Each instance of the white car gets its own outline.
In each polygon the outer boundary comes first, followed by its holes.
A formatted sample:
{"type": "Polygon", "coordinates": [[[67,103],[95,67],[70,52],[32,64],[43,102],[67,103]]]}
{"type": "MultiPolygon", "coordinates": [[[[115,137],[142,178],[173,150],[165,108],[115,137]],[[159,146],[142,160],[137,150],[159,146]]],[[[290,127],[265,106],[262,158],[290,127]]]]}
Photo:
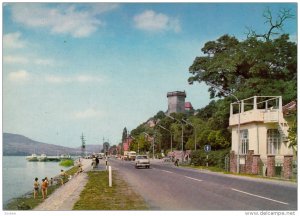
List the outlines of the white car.
{"type": "Polygon", "coordinates": [[[150,161],[147,155],[137,155],[135,161],[135,167],[137,168],[141,167],[150,168],[150,161]]]}

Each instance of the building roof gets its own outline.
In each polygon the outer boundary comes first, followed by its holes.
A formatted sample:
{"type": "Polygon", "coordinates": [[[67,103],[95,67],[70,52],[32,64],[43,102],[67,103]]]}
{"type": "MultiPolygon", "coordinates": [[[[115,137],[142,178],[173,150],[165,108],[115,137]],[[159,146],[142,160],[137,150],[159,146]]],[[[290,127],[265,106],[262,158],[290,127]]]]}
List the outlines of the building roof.
{"type": "Polygon", "coordinates": [[[188,109],[193,109],[193,107],[191,103],[189,102],[185,102],[185,108],[188,109]]]}
{"type": "Polygon", "coordinates": [[[169,92],[167,93],[167,97],[178,96],[186,97],[186,95],[185,91],[172,91],[174,92],[169,92]]]}
{"type": "Polygon", "coordinates": [[[297,110],[297,105],[296,101],[292,101],[282,107],[282,110],[285,115],[288,115],[289,113],[297,110]]]}

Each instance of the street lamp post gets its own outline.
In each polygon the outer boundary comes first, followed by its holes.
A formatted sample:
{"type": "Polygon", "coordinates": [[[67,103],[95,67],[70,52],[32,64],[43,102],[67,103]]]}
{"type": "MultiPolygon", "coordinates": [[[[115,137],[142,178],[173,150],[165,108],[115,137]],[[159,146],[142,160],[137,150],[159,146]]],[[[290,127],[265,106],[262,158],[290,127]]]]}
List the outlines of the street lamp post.
{"type": "MultiPolygon", "coordinates": [[[[153,154],[153,160],[154,158],[154,135],[152,138],[152,142],[153,154]]],[[[143,131],[144,134],[150,137],[151,137],[148,133],[144,132],[143,131]]]]}
{"type": "Polygon", "coordinates": [[[230,95],[234,97],[237,102],[239,106],[238,119],[238,144],[237,161],[237,173],[239,173],[240,167],[239,169],[240,159],[240,117],[241,107],[241,103],[239,99],[233,94],[229,92],[222,89],[208,81],[205,82],[207,83],[211,86],[228,95],[230,95]]]}
{"type": "Polygon", "coordinates": [[[182,149],[182,163],[183,161],[183,156],[184,158],[183,153],[183,123],[180,121],[176,119],[169,115],[166,116],[180,123],[182,127],[181,143],[182,149]]]}
{"type": "Polygon", "coordinates": [[[182,121],[191,126],[192,128],[193,126],[194,132],[194,142],[195,152],[196,150],[196,127],[189,122],[188,122],[183,119],[182,120],[182,121]]]}
{"type": "Polygon", "coordinates": [[[172,147],[172,135],[171,131],[160,125],[158,125],[158,126],[167,131],[170,132],[171,136],[171,152],[173,152],[172,147]]]}
{"type": "Polygon", "coordinates": [[[130,136],[131,138],[135,140],[137,140],[138,148],[138,155],[139,153],[139,142],[136,138],[131,135],[130,136]]]}

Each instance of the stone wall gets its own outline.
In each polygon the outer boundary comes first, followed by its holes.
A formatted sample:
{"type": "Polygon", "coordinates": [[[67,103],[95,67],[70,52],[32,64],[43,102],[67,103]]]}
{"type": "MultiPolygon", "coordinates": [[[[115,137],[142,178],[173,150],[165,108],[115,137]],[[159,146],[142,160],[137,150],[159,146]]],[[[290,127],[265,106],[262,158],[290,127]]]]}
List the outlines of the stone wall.
{"type": "Polygon", "coordinates": [[[284,176],[285,179],[291,179],[293,175],[292,170],[293,159],[293,155],[285,155],[284,158],[283,168],[284,176]]]}
{"type": "Polygon", "coordinates": [[[254,152],[254,150],[249,150],[247,156],[246,154],[245,165],[245,173],[250,174],[252,174],[253,156],[254,152]]]}
{"type": "MultiPolygon", "coordinates": [[[[261,160],[260,155],[256,154],[255,155],[253,150],[249,150],[247,155],[244,156],[240,156],[240,158],[245,157],[245,164],[240,164],[239,169],[240,173],[244,173],[257,175],[261,174],[260,171],[260,166],[261,160]]],[[[283,167],[283,177],[286,179],[291,179],[293,176],[293,155],[286,155],[284,156],[283,167]]],[[[267,166],[266,175],[269,177],[274,177],[276,173],[275,166],[275,155],[268,155],[267,158],[267,166]]],[[[230,151],[230,172],[235,173],[237,173],[237,156],[234,151],[230,151]]]]}
{"type": "Polygon", "coordinates": [[[260,155],[253,155],[252,171],[252,174],[257,175],[259,174],[260,170],[260,161],[261,163],[260,155]]]}
{"type": "Polygon", "coordinates": [[[230,172],[235,173],[237,172],[237,159],[236,155],[234,151],[231,151],[230,154],[230,172]]]}
{"type": "Polygon", "coordinates": [[[275,175],[275,155],[268,155],[267,158],[267,176],[270,177],[274,177],[275,175]]]}

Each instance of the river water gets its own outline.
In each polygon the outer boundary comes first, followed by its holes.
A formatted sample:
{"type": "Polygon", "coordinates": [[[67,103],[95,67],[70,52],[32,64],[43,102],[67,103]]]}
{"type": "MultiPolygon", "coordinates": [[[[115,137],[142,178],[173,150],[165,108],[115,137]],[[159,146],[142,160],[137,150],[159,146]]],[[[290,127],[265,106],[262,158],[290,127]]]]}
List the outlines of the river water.
{"type": "Polygon", "coordinates": [[[2,192],[3,190],[2,198],[4,206],[10,199],[18,197],[30,191],[33,191],[33,183],[36,176],[39,180],[39,182],[46,177],[49,179],[54,176],[59,175],[61,169],[66,170],[66,167],[59,166],[59,162],[28,162],[24,156],[2,156],[2,192]]]}

